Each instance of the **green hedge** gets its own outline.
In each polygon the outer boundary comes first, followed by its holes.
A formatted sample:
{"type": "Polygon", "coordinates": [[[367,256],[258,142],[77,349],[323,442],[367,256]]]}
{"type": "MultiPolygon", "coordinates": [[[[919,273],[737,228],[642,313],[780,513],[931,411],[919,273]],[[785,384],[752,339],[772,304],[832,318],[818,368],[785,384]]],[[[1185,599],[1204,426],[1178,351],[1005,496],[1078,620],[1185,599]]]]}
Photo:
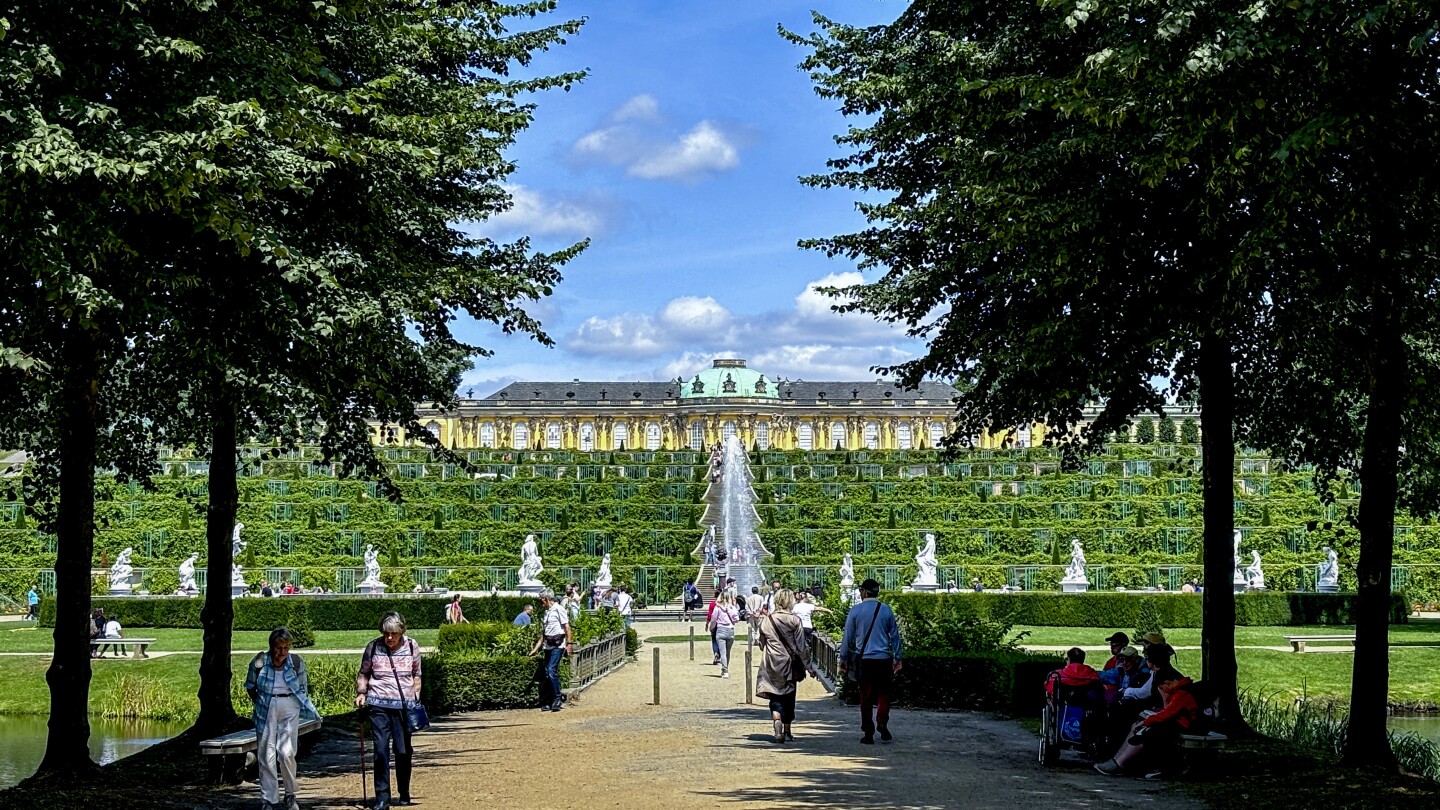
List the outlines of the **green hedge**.
{"type": "MultiPolygon", "coordinates": [[[[999,651],[986,653],[924,653],[905,655],[901,672],[895,678],[892,699],[896,704],[920,708],[957,710],[962,709],[1002,711],[1018,715],[1038,715],[1043,704],[1043,682],[1046,674],[1064,665],[1063,659],[1057,655],[999,651]]],[[[850,703],[858,702],[858,688],[847,680],[841,694],[850,703]]]]}
{"type": "Polygon", "coordinates": [[[468,624],[440,626],[437,636],[437,647],[442,653],[488,652],[501,634],[513,629],[514,625],[509,622],[473,622],[468,624]]]}
{"type": "MultiPolygon", "coordinates": [[[[475,652],[427,655],[423,664],[425,676],[422,682],[423,696],[427,707],[437,714],[485,709],[528,708],[539,705],[542,658],[518,656],[491,657],[475,652]]],[[[562,688],[569,685],[571,673],[570,659],[562,659],[560,672],[562,688]]]]}
{"type": "MultiPolygon", "coordinates": [[[[1103,592],[1082,594],[1023,592],[1007,594],[987,593],[935,594],[889,594],[882,598],[894,608],[901,622],[913,614],[939,612],[962,618],[993,619],[1019,625],[1083,627],[1135,627],[1139,619],[1142,604],[1154,605],[1164,628],[1197,628],[1202,626],[1202,596],[1186,594],[1144,594],[1103,592]]],[[[1236,596],[1236,624],[1241,626],[1340,625],[1353,624],[1355,595],[1267,592],[1241,594],[1236,596]]],[[[1393,594],[1391,602],[1391,623],[1405,623],[1409,615],[1403,594],[1393,594]]]]}
{"type": "MultiPolygon", "coordinates": [[[[395,611],[401,614],[410,628],[429,629],[442,626],[448,597],[320,597],[288,596],[272,598],[242,598],[234,601],[235,617],[232,627],[236,630],[265,630],[297,623],[302,614],[315,631],[344,630],[375,630],[385,612],[395,611]]],[[[103,608],[107,617],[115,618],[125,627],[201,628],[200,613],[204,602],[202,598],[165,597],[140,598],[136,597],[114,598],[97,597],[92,599],[92,607],[103,608]]],[[[464,604],[467,617],[480,622],[509,622],[532,598],[491,596],[467,599],[464,604]]],[[[54,627],[54,601],[45,599],[41,606],[41,625],[54,627]]]]}

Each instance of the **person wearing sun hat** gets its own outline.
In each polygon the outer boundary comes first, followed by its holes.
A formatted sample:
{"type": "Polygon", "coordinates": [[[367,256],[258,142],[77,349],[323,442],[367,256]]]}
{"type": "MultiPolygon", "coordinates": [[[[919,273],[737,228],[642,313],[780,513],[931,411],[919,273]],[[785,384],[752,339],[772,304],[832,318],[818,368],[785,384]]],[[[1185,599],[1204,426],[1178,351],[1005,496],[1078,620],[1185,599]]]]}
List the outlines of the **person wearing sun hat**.
{"type": "Polygon", "coordinates": [[[1107,643],[1110,645],[1111,657],[1102,668],[1102,671],[1116,668],[1119,664],[1120,651],[1130,644],[1130,640],[1127,634],[1123,632],[1116,632],[1106,639],[1107,643]]]}

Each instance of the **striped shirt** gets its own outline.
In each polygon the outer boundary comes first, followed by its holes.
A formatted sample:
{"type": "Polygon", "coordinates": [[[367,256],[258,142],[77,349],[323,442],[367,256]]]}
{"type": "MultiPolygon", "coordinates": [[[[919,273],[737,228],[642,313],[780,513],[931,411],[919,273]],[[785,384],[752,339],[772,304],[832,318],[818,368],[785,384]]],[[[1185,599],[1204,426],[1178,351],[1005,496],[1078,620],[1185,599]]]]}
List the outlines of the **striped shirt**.
{"type": "Polygon", "coordinates": [[[415,692],[415,681],[421,677],[421,657],[419,647],[414,640],[406,637],[396,650],[390,651],[383,639],[377,639],[368,644],[362,656],[360,674],[367,678],[366,704],[382,708],[403,708],[418,698],[415,692]]]}

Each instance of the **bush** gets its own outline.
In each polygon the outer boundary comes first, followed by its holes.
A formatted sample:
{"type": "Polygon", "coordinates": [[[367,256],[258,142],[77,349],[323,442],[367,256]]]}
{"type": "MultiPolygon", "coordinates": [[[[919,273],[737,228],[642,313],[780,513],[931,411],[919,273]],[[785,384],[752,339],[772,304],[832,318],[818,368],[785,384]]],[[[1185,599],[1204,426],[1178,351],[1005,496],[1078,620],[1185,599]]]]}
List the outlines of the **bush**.
{"type": "Polygon", "coordinates": [[[437,637],[437,647],[441,653],[479,652],[490,652],[494,646],[498,637],[513,626],[506,622],[475,622],[461,625],[442,625],[439,629],[437,637]]]}
{"type": "MultiPolygon", "coordinates": [[[[484,709],[511,708],[525,708],[539,705],[542,658],[519,656],[488,657],[478,652],[426,655],[423,665],[425,676],[422,682],[423,698],[428,708],[437,714],[484,709]]],[[[562,686],[568,685],[570,678],[570,658],[564,658],[561,663],[560,674],[562,686]]]]}
{"type": "MultiPolygon", "coordinates": [[[[390,611],[400,612],[409,628],[428,629],[440,627],[444,622],[444,612],[449,600],[443,597],[427,596],[399,597],[321,597],[288,596],[272,598],[243,598],[234,601],[235,616],[233,630],[269,630],[279,626],[291,627],[296,613],[306,612],[314,630],[376,630],[381,616],[390,611]]],[[[126,627],[199,628],[203,598],[167,597],[131,598],[98,598],[92,599],[92,607],[99,607],[126,627]]],[[[474,621],[511,621],[531,598],[490,596],[465,600],[466,615],[474,621]]],[[[54,627],[54,601],[46,600],[42,602],[41,625],[54,627]]]]}
{"type": "Polygon", "coordinates": [[[1133,638],[1138,639],[1143,639],[1149,634],[1155,634],[1163,636],[1164,632],[1160,617],[1159,611],[1152,597],[1141,597],[1136,625],[1133,638]]]}
{"type": "MultiPolygon", "coordinates": [[[[902,670],[895,678],[891,699],[897,704],[919,708],[942,709],[998,710],[1020,715],[1038,715],[1043,704],[1043,684],[1045,675],[1064,665],[1063,659],[1053,654],[1032,654],[1010,651],[996,651],[983,653],[952,653],[934,652],[907,654],[904,658],[902,670]]],[[[856,684],[846,681],[841,695],[850,703],[859,701],[856,684]]]]}

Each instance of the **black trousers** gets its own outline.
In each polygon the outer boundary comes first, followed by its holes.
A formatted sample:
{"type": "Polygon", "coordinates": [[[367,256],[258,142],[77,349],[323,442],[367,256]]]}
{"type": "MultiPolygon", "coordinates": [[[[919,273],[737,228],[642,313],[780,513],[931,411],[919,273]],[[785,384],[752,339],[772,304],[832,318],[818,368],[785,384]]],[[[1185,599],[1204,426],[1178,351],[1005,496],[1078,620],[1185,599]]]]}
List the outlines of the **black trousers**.
{"type": "Polygon", "coordinates": [[[368,706],[374,752],[374,788],[376,801],[390,802],[391,796],[390,774],[392,747],[395,774],[400,796],[410,796],[413,750],[410,731],[404,710],[368,706]]]}
{"type": "Polygon", "coordinates": [[[795,704],[798,690],[793,690],[788,693],[777,698],[773,697],[769,699],[769,708],[771,712],[780,714],[783,723],[787,725],[793,723],[795,715],[795,704]]]}

